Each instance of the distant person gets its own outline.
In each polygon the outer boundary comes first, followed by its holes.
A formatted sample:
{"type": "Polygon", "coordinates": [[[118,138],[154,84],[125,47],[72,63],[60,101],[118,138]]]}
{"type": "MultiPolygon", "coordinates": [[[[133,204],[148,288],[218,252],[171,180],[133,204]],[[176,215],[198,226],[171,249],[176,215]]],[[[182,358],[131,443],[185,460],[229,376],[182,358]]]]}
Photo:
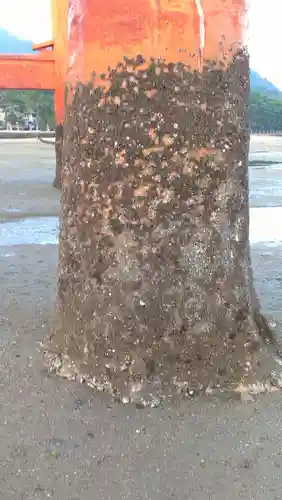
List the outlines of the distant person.
{"type": "Polygon", "coordinates": [[[37,127],[35,127],[35,122],[34,117],[30,114],[28,117],[28,128],[29,130],[33,130],[37,127]]]}

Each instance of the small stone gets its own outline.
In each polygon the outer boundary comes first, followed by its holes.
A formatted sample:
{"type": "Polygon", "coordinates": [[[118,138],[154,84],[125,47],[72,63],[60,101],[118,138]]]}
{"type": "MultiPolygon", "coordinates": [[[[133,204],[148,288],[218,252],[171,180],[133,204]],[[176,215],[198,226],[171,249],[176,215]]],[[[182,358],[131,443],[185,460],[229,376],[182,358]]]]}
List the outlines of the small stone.
{"type": "Polygon", "coordinates": [[[271,377],[270,381],[273,386],[278,388],[281,389],[282,387],[282,373],[274,371],[271,372],[271,377]]]}
{"type": "Polygon", "coordinates": [[[121,401],[123,404],[128,404],[130,401],[131,400],[127,397],[123,397],[122,396],[121,401]]]}

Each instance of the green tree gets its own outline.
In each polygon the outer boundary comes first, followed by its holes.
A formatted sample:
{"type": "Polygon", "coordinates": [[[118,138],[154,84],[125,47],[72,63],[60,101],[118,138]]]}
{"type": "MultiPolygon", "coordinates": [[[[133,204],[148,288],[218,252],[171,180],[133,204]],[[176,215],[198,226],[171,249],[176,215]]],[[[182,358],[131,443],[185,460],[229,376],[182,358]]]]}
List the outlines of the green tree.
{"type": "Polygon", "coordinates": [[[275,95],[269,95],[262,92],[257,91],[251,93],[249,107],[249,111],[250,125],[253,132],[262,132],[273,131],[275,132],[282,131],[282,99],[275,95]]]}
{"type": "Polygon", "coordinates": [[[30,91],[8,90],[0,92],[0,107],[6,111],[6,117],[13,123],[23,120],[24,115],[32,113],[37,115],[40,129],[44,129],[48,124],[50,128],[55,128],[54,103],[53,92],[36,90],[30,91]]]}

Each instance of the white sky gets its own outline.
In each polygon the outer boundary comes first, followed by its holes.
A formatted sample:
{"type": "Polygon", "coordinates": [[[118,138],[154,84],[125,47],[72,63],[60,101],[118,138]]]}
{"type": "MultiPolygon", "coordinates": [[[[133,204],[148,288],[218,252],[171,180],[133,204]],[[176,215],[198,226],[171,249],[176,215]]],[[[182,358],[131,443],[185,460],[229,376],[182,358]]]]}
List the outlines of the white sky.
{"type": "MultiPolygon", "coordinates": [[[[249,0],[250,5],[249,18],[249,46],[251,57],[251,62],[252,68],[256,70],[264,77],[266,77],[276,85],[282,89],[282,65],[280,61],[281,36],[282,28],[281,22],[282,18],[282,0],[249,0]]],[[[52,37],[50,6],[50,0],[1,0],[1,8],[0,27],[4,28],[21,38],[27,39],[31,39],[35,42],[46,41],[52,37]]]]}

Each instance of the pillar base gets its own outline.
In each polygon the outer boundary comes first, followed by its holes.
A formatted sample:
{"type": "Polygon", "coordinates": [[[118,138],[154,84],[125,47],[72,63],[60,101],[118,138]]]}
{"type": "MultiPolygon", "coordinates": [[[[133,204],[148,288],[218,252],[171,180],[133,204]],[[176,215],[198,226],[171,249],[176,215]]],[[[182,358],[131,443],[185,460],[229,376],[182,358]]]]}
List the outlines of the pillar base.
{"type": "Polygon", "coordinates": [[[68,109],[60,242],[60,257],[56,329],[50,341],[50,369],[66,377],[84,380],[98,391],[107,391],[125,401],[134,401],[137,396],[146,401],[150,395],[159,399],[176,394],[188,395],[219,388],[244,392],[271,392],[275,379],[280,385],[280,368],[273,355],[279,352],[278,343],[261,314],[253,287],[248,236],[248,157],[249,131],[247,123],[247,105],[249,82],[248,58],[243,51],[236,54],[230,66],[224,68],[206,63],[203,73],[193,72],[182,64],[152,62],[147,70],[138,68],[139,60],[122,63],[122,71],[111,71],[112,90],[105,95],[99,90],[93,91],[90,85],[80,84],[68,109]]]}

